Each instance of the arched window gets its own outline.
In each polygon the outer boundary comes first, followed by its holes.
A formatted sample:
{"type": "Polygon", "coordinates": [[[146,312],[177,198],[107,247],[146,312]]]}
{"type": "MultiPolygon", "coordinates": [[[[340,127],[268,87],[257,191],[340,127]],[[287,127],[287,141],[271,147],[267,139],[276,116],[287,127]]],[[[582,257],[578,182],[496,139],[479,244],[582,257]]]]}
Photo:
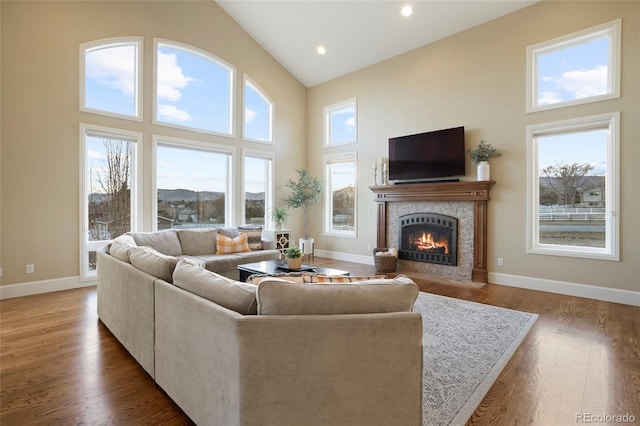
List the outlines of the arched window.
{"type": "Polygon", "coordinates": [[[134,37],[132,38],[114,38],[85,43],[80,46],[80,68],[82,75],[80,81],[80,109],[84,111],[123,118],[134,119],[140,121],[142,116],[141,108],[142,38],[134,37]]]}
{"type": "Polygon", "coordinates": [[[154,119],[156,123],[229,136],[233,135],[233,90],[234,68],[212,55],[197,48],[168,41],[156,40],[155,45],[155,106],[154,119]]]}
{"type": "Polygon", "coordinates": [[[244,110],[243,133],[243,139],[252,140],[263,142],[273,142],[273,103],[263,92],[259,87],[245,76],[244,81],[244,110]]]}

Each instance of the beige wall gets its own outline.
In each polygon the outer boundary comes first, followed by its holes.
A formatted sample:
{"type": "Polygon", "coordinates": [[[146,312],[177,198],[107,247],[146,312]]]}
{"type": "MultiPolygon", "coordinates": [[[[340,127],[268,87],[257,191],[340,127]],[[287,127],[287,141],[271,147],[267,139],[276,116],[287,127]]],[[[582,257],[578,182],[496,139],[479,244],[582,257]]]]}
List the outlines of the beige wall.
{"type": "MultiPolygon", "coordinates": [[[[488,259],[490,272],[629,290],[639,290],[640,264],[640,223],[637,218],[640,205],[637,188],[640,183],[640,173],[637,162],[640,157],[639,129],[640,109],[640,31],[640,2],[544,2],[308,90],[307,110],[308,163],[313,174],[322,175],[322,158],[325,154],[354,149],[352,145],[325,150],[322,141],[322,107],[356,96],[358,103],[358,239],[317,237],[317,247],[330,251],[368,256],[367,244],[375,248],[376,210],[372,192],[366,187],[372,183],[372,162],[386,153],[388,137],[465,125],[467,147],[475,146],[482,138],[503,150],[504,155],[492,162],[491,178],[498,181],[492,190],[489,211],[489,242],[488,259]],[[526,254],[526,142],[525,129],[527,125],[596,114],[621,111],[621,199],[620,206],[621,262],[616,262],[526,254]],[[622,96],[618,99],[551,111],[525,114],[525,66],[527,46],[609,21],[622,17],[622,96]],[[498,257],[504,258],[504,267],[496,267],[498,257]]],[[[311,235],[322,236],[321,211],[315,210],[311,235]]],[[[475,179],[475,171],[469,161],[467,168],[467,179],[475,179]]]]}
{"type": "MultiPolygon", "coordinates": [[[[158,37],[189,44],[210,52],[235,66],[238,76],[236,90],[241,94],[242,73],[247,73],[275,102],[277,147],[270,149],[276,152],[276,182],[283,182],[304,164],[305,154],[305,88],[271,57],[212,1],[148,2],[12,2],[0,2],[2,31],[2,125],[1,263],[4,274],[2,284],[10,284],[79,276],[79,122],[143,132],[145,211],[151,212],[151,147],[153,134],[208,141],[240,148],[256,148],[262,145],[229,138],[204,135],[151,124],[153,38],[158,37]],[[84,42],[116,36],[144,36],[144,123],[103,117],[78,111],[79,85],[79,45],[84,42]],[[24,266],[29,263],[35,264],[36,273],[27,275],[24,266]]],[[[145,214],[144,229],[151,230],[152,217],[145,214]]],[[[293,218],[292,226],[300,226],[300,219],[293,218]]],[[[282,185],[277,185],[276,192],[282,194],[282,185]]],[[[235,165],[239,171],[240,160],[235,165]]]]}

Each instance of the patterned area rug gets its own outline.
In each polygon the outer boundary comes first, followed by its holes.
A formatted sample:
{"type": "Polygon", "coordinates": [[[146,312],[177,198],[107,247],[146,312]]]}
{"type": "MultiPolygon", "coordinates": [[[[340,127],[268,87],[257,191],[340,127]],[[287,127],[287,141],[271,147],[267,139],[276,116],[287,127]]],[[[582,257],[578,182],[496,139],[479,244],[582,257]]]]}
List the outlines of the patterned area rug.
{"type": "Polygon", "coordinates": [[[538,315],[420,292],[413,310],[422,313],[423,321],[423,357],[424,361],[423,384],[423,425],[463,425],[473,413],[537,319],[538,315]]]}

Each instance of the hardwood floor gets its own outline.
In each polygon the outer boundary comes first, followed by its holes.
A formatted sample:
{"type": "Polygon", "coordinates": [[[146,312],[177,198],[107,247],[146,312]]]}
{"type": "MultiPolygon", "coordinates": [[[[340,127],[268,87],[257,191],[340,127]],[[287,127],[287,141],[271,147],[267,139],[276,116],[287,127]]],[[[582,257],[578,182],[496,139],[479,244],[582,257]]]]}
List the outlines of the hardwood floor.
{"type": "MultiPolygon", "coordinates": [[[[474,425],[565,425],[585,423],[576,416],[628,415],[635,417],[635,424],[640,423],[640,308],[611,303],[489,284],[480,288],[449,284],[430,283],[416,278],[422,291],[539,314],[538,320],[467,424],[474,425]]],[[[0,422],[3,426],[40,424],[135,425],[183,425],[192,423],[140,367],[97,318],[95,287],[79,289],[0,301],[0,422]]],[[[350,270],[353,275],[373,274],[373,266],[316,258],[313,262],[320,266],[350,270]]]]}

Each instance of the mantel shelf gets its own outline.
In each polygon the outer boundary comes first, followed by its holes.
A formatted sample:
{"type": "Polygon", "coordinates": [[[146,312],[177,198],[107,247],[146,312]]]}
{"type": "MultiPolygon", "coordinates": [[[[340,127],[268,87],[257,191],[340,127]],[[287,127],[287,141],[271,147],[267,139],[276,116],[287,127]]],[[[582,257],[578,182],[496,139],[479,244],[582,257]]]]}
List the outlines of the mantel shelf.
{"type": "Polygon", "coordinates": [[[429,183],[375,186],[369,186],[370,190],[376,194],[375,202],[414,201],[484,201],[489,200],[489,191],[496,181],[463,181],[461,182],[429,183]]]}

